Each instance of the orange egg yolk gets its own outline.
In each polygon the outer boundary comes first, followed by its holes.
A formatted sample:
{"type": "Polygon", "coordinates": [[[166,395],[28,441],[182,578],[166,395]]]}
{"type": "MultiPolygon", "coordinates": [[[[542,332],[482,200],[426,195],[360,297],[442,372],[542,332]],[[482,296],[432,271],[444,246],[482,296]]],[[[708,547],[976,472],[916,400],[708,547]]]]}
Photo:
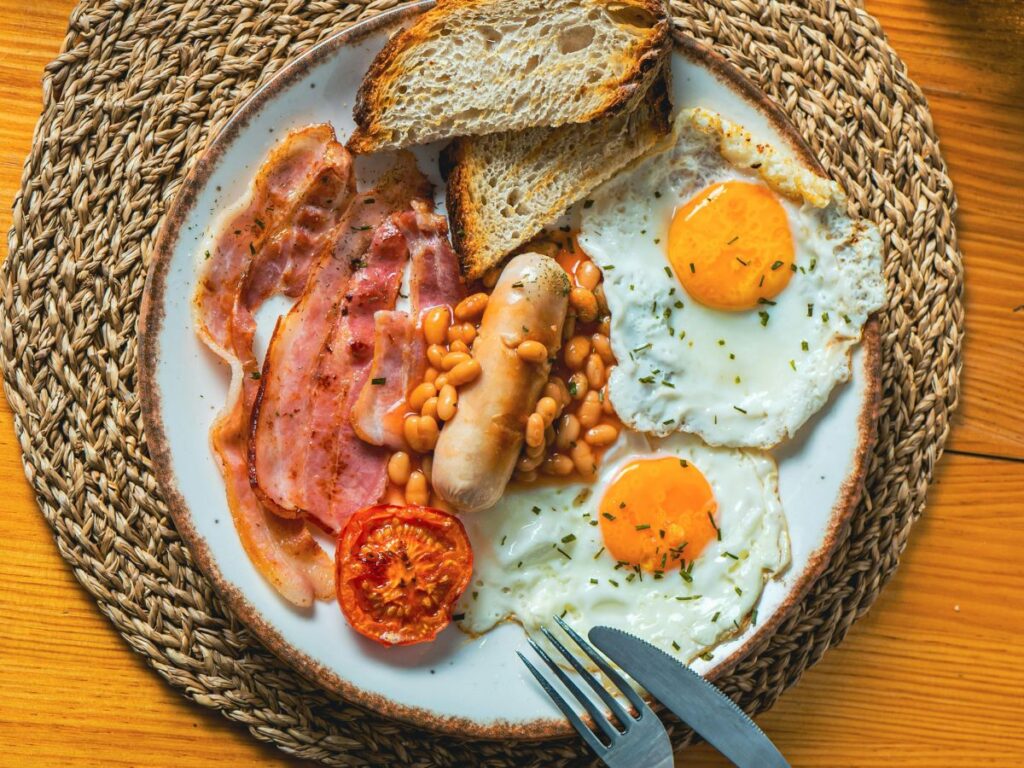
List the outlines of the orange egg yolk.
{"type": "Polygon", "coordinates": [[[768,303],[786,287],[793,273],[794,247],[787,214],[774,193],[764,185],[729,180],[708,186],[675,211],[668,236],[668,258],[678,278],[689,295],[705,306],[723,310],[746,310],[768,303]]]}
{"type": "Polygon", "coordinates": [[[719,535],[714,516],[717,510],[717,503],[711,488],[702,473],[689,462],[673,457],[639,460],[628,464],[617,476],[602,498],[600,506],[600,525],[605,547],[615,560],[638,566],[647,571],[667,571],[696,558],[708,543],[719,535]]]}

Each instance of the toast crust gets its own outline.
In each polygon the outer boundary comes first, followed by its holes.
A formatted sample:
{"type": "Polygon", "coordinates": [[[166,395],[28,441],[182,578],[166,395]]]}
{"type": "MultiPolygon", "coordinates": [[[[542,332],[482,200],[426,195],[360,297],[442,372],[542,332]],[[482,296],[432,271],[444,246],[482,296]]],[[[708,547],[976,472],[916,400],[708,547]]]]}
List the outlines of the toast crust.
{"type": "MultiPolygon", "coordinates": [[[[496,4],[500,0],[440,0],[435,6],[420,16],[412,25],[392,36],[373,60],[357,91],[353,112],[356,127],[345,146],[352,153],[363,154],[401,146],[391,143],[392,131],[382,124],[382,118],[393,102],[386,95],[402,77],[402,57],[409,50],[432,39],[438,29],[452,14],[496,4]]],[[[598,105],[570,122],[584,123],[634,107],[644,95],[671,47],[667,7],[662,0],[620,0],[598,3],[593,0],[580,0],[585,5],[610,5],[625,11],[631,10],[644,17],[656,19],[637,48],[627,57],[625,69],[619,77],[593,87],[595,92],[601,95],[598,105]]],[[[534,123],[519,128],[536,126],[544,123],[534,123]]]]}
{"type": "MultiPolygon", "coordinates": [[[[441,154],[441,170],[446,179],[446,204],[452,242],[459,257],[461,270],[466,280],[475,280],[505,259],[511,251],[534,236],[537,232],[524,233],[505,253],[496,253],[490,242],[480,207],[473,200],[472,180],[479,176],[479,168],[484,162],[471,151],[472,138],[463,138],[452,141],[441,154]]],[[[664,76],[657,77],[643,96],[648,103],[638,108],[649,111],[649,118],[631,129],[653,138],[652,145],[660,137],[667,136],[671,130],[671,104],[667,66],[664,76]]],[[[619,166],[609,165],[607,171],[590,178],[588,188],[563,195],[558,207],[563,211],[620,170],[619,166]]],[[[543,184],[553,180],[549,177],[537,182],[543,184]]],[[[574,130],[572,125],[563,127],[559,130],[574,130]]]]}

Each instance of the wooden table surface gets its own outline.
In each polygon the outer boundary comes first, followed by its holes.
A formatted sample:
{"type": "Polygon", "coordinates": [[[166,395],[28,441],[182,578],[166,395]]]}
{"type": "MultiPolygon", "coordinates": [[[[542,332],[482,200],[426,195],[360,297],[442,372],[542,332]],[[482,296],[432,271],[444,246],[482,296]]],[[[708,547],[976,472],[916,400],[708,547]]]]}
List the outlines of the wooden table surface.
{"type": "MultiPolygon", "coordinates": [[[[1014,766],[1024,763],[1024,425],[1024,25],[1024,2],[1013,0],[867,0],[868,9],[879,18],[929,100],[960,203],[958,222],[967,273],[967,335],[961,406],[922,519],[915,527],[900,569],[869,614],[759,722],[796,766],[1014,766]]],[[[202,766],[294,763],[218,715],[185,700],[156,676],[116,633],[61,560],[25,479],[6,400],[0,404],[0,717],[0,765],[202,766]]],[[[0,0],[0,231],[10,229],[10,210],[41,104],[41,69],[58,52],[73,0],[0,0]]],[[[687,766],[719,766],[727,763],[705,745],[687,753],[687,766]]]]}

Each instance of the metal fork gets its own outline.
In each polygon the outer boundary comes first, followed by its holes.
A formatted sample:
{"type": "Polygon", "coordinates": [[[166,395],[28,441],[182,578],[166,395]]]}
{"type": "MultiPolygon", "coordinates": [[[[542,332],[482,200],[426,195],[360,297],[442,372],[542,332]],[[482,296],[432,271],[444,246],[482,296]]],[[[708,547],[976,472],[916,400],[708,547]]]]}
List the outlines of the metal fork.
{"type": "Polygon", "coordinates": [[[546,628],[541,628],[542,633],[605,704],[620,727],[616,727],[609,716],[576,683],[533,639],[528,638],[531,647],[590,716],[599,732],[592,729],[540,671],[521,652],[516,652],[545,691],[587,743],[609,768],[670,768],[674,765],[671,743],[663,724],[638,694],[611,666],[606,659],[560,618],[554,617],[559,626],[594,663],[635,710],[635,714],[627,711],[615,696],[605,689],[600,680],[588,671],[583,663],[546,628]]]}

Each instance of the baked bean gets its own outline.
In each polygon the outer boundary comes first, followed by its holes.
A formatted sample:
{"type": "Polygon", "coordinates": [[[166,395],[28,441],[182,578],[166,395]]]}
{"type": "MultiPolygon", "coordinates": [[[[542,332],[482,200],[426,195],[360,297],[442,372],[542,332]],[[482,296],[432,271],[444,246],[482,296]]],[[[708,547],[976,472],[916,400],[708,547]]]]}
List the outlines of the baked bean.
{"type": "Polygon", "coordinates": [[[582,400],[586,395],[589,389],[589,384],[586,376],[581,370],[571,375],[568,387],[568,391],[574,400],[582,400]]]}
{"type": "Polygon", "coordinates": [[[455,513],[454,509],[435,493],[431,493],[429,503],[432,508],[438,509],[451,514],[455,513]]]}
{"type": "Polygon", "coordinates": [[[614,407],[609,397],[608,385],[607,382],[601,392],[601,397],[602,409],[605,414],[614,415],[614,407]]]}
{"type": "Polygon", "coordinates": [[[598,327],[598,332],[606,336],[610,337],[610,317],[606,316],[600,320],[598,327]]]}
{"type": "Polygon", "coordinates": [[[529,472],[534,470],[544,461],[544,454],[542,453],[535,456],[523,455],[517,461],[516,466],[516,470],[522,472],[529,472]]]}
{"type": "Polygon", "coordinates": [[[428,367],[426,371],[424,376],[424,380],[428,382],[432,382],[436,379],[439,374],[438,370],[432,367],[428,367]]]}
{"type": "Polygon", "coordinates": [[[550,380],[546,383],[542,393],[542,397],[549,397],[553,399],[557,402],[562,402],[562,395],[556,383],[550,380]]]}
{"type": "Polygon", "coordinates": [[[609,310],[603,285],[599,285],[594,291],[594,296],[597,303],[598,313],[603,316],[609,314],[609,310]]]}
{"type": "Polygon", "coordinates": [[[577,471],[585,478],[592,478],[596,471],[596,465],[593,454],[589,445],[585,442],[580,441],[571,449],[570,456],[577,471]]]}
{"type": "Polygon", "coordinates": [[[430,416],[420,416],[412,415],[405,418],[403,426],[404,435],[407,442],[413,450],[419,453],[425,453],[433,449],[439,433],[439,429],[436,420],[430,416]]]}
{"type": "Polygon", "coordinates": [[[574,470],[574,462],[569,456],[559,453],[555,453],[546,459],[541,466],[541,472],[548,475],[561,476],[569,475],[574,470]]]}
{"type": "Polygon", "coordinates": [[[419,434],[426,448],[425,452],[433,449],[437,441],[439,434],[439,427],[436,419],[432,416],[421,415],[419,419],[419,434]]]}
{"type": "Polygon", "coordinates": [[[590,352],[591,345],[589,340],[584,336],[578,335],[570,339],[566,345],[563,355],[564,363],[573,371],[578,371],[583,367],[590,352]]]}
{"type": "Polygon", "coordinates": [[[396,485],[401,486],[405,486],[409,480],[411,469],[411,461],[407,452],[399,451],[391,455],[387,468],[389,480],[396,485]]]}
{"type": "Polygon", "coordinates": [[[411,473],[405,489],[405,500],[407,504],[426,505],[429,500],[429,495],[426,477],[422,472],[417,470],[411,473]]]}
{"type": "Polygon", "coordinates": [[[420,411],[427,400],[437,394],[437,389],[434,383],[430,382],[423,382],[413,389],[408,398],[408,404],[411,409],[415,411],[420,411]]]}
{"type": "Polygon", "coordinates": [[[530,244],[524,252],[532,252],[544,254],[550,258],[556,258],[559,250],[559,245],[549,240],[541,240],[530,244]]]}
{"type": "Polygon", "coordinates": [[[520,343],[516,350],[519,357],[523,360],[530,363],[538,364],[547,360],[548,355],[548,351],[545,345],[540,342],[532,340],[527,340],[520,343]]]}
{"type": "Polygon", "coordinates": [[[572,401],[566,385],[562,379],[556,376],[551,376],[544,388],[543,395],[549,397],[562,404],[563,407],[572,401]]]}
{"type": "Polygon", "coordinates": [[[603,446],[610,445],[618,436],[618,430],[613,426],[609,424],[601,424],[588,429],[584,436],[584,440],[589,444],[593,446],[603,446]]]}
{"type": "Polygon", "coordinates": [[[591,338],[591,344],[593,351],[598,354],[606,365],[613,365],[616,360],[612,351],[609,337],[600,333],[594,333],[591,338]]]}
{"type": "Polygon", "coordinates": [[[448,382],[448,374],[438,374],[432,382],[439,391],[444,388],[448,382]]]}
{"type": "Polygon", "coordinates": [[[537,478],[537,472],[532,470],[530,471],[524,471],[516,470],[515,474],[515,478],[518,482],[527,483],[535,482],[537,478]]]}
{"type": "Polygon", "coordinates": [[[436,419],[438,399],[436,396],[432,396],[424,402],[420,410],[421,416],[428,416],[436,419]]]}
{"type": "Polygon", "coordinates": [[[431,480],[432,462],[433,460],[431,455],[426,455],[421,461],[421,470],[428,482],[431,480]]]}
{"type": "Polygon", "coordinates": [[[489,298],[487,293],[475,293],[462,300],[455,308],[455,317],[458,321],[463,322],[481,317],[487,305],[489,298]]]}
{"type": "Polygon", "coordinates": [[[591,353],[587,359],[585,371],[591,389],[598,390],[605,384],[605,366],[601,356],[595,353],[591,353]]]}
{"type": "Polygon", "coordinates": [[[591,322],[597,319],[598,315],[598,302],[593,292],[585,288],[573,288],[569,295],[569,302],[582,322],[591,322]]]}
{"type": "Polygon", "coordinates": [[[462,352],[449,352],[443,357],[441,365],[442,370],[449,372],[459,364],[471,359],[471,357],[468,353],[462,352]]]}
{"type": "Polygon", "coordinates": [[[601,418],[602,413],[602,409],[597,391],[590,391],[579,407],[576,414],[580,425],[583,429],[589,429],[597,425],[601,418]]]}
{"type": "Polygon", "coordinates": [[[525,433],[525,440],[527,445],[531,447],[544,446],[544,433],[545,423],[543,417],[538,413],[533,413],[528,417],[525,433]]]}
{"type": "Polygon", "coordinates": [[[443,344],[449,332],[450,321],[451,317],[449,308],[446,306],[437,306],[429,310],[424,317],[423,325],[424,335],[428,344],[443,344]]]}
{"type": "Polygon", "coordinates": [[[419,416],[414,414],[406,417],[403,423],[403,431],[405,439],[411,449],[415,451],[419,452],[422,444],[420,439],[418,421],[419,423],[419,416]]]}
{"type": "Polygon", "coordinates": [[[476,328],[471,321],[452,325],[448,330],[447,339],[450,343],[460,341],[467,345],[471,345],[477,334],[476,328]]]}
{"type": "Polygon", "coordinates": [[[476,360],[471,358],[458,364],[447,373],[447,382],[455,386],[461,386],[474,380],[481,374],[481,368],[480,363],[476,360]]]}
{"type": "Polygon", "coordinates": [[[581,432],[581,424],[576,415],[570,414],[565,414],[559,420],[555,443],[557,450],[563,453],[567,453],[572,446],[578,439],[581,432]]]}
{"type": "Polygon", "coordinates": [[[570,339],[575,335],[576,321],[576,316],[574,312],[570,311],[567,315],[564,322],[562,336],[563,341],[566,341],[570,339]]]}
{"type": "Polygon", "coordinates": [[[447,353],[446,349],[443,345],[437,344],[431,344],[427,350],[427,358],[431,366],[437,369],[442,369],[442,361],[447,353]]]}
{"type": "Polygon", "coordinates": [[[447,383],[438,395],[437,412],[438,417],[443,421],[447,422],[455,415],[457,408],[457,391],[454,386],[447,383]]]}
{"type": "Polygon", "coordinates": [[[538,402],[535,410],[542,418],[545,425],[551,424],[558,415],[560,409],[559,405],[553,398],[547,397],[542,397],[538,402]]]}
{"type": "Polygon", "coordinates": [[[470,353],[470,347],[465,342],[460,339],[456,339],[449,344],[449,354],[454,352],[469,355],[470,353]]]}
{"type": "Polygon", "coordinates": [[[580,286],[589,290],[593,291],[601,280],[601,271],[592,261],[584,261],[577,266],[575,276],[577,281],[580,286]]]}
{"type": "Polygon", "coordinates": [[[543,458],[546,452],[546,447],[543,443],[537,446],[531,446],[527,445],[524,452],[527,457],[534,458],[543,458]]]}

